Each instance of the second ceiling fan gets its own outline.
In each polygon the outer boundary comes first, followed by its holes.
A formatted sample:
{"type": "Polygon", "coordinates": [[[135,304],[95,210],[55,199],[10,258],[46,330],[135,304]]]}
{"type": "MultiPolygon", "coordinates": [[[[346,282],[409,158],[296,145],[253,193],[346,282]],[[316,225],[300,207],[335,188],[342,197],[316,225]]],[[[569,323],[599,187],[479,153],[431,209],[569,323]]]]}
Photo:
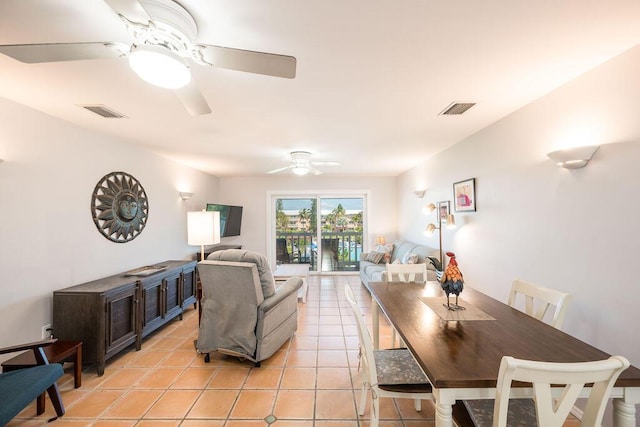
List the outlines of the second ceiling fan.
{"type": "Polygon", "coordinates": [[[131,68],[144,80],[157,86],[173,90],[191,115],[209,114],[212,110],[191,75],[190,67],[192,63],[278,77],[294,78],[296,73],[296,57],[290,56],[196,43],[197,27],[195,20],[187,10],[172,0],[104,0],[123,21],[132,39],[132,44],[108,41],[96,42],[0,45],[0,52],[24,63],[39,63],[112,58],[128,58],[131,68]]]}
{"type": "Polygon", "coordinates": [[[288,166],[269,171],[268,174],[276,173],[291,169],[294,174],[299,175],[305,175],[310,172],[317,176],[323,173],[313,166],[340,166],[340,163],[336,161],[311,161],[311,153],[304,151],[294,151],[290,153],[291,161],[290,159],[291,164],[288,166]]]}

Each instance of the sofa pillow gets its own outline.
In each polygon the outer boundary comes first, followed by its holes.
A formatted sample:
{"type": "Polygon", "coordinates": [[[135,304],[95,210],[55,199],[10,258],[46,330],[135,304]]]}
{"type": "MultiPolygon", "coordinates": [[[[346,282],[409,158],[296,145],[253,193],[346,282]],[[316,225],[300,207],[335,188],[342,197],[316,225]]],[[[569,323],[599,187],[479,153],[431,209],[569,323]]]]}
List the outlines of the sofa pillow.
{"type": "Polygon", "coordinates": [[[389,263],[391,262],[391,258],[394,246],[392,242],[388,244],[382,245],[378,245],[375,250],[377,252],[383,253],[383,258],[385,263],[389,263]]]}
{"type": "Polygon", "coordinates": [[[375,251],[371,251],[371,252],[367,254],[366,262],[367,261],[377,264],[379,263],[383,260],[384,256],[384,253],[375,251]]]}
{"type": "Polygon", "coordinates": [[[418,262],[418,255],[414,253],[407,253],[402,257],[401,262],[403,264],[414,264],[418,262]]]}

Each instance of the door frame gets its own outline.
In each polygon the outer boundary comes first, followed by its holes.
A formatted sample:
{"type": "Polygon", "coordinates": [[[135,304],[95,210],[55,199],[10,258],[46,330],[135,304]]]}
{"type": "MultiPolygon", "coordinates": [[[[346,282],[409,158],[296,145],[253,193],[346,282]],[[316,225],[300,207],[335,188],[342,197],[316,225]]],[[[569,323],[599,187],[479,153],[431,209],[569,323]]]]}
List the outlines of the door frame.
{"type": "MultiPolygon", "coordinates": [[[[284,198],[350,198],[359,197],[363,199],[363,239],[362,248],[368,247],[367,239],[368,235],[369,209],[371,193],[370,190],[282,190],[280,191],[268,191],[266,195],[266,202],[267,258],[272,269],[275,269],[276,263],[276,231],[275,218],[276,200],[284,198]]],[[[332,272],[310,271],[309,274],[322,274],[327,275],[334,274],[358,274],[358,272],[332,272]]],[[[320,213],[317,217],[320,218],[320,213]]]]}

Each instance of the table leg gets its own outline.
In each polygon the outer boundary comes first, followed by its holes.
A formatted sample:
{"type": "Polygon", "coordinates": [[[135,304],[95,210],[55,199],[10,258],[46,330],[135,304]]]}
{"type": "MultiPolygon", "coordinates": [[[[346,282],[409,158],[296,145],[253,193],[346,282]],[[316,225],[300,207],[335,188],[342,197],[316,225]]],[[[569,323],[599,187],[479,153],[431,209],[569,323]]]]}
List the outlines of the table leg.
{"type": "Polygon", "coordinates": [[[372,296],[372,318],[373,340],[373,346],[375,350],[379,349],[379,311],[378,304],[372,296]]]}
{"type": "Polygon", "coordinates": [[[435,423],[436,427],[454,427],[453,418],[453,408],[456,398],[452,393],[448,393],[448,390],[439,390],[434,388],[433,393],[436,401],[435,406],[435,423]]]}
{"type": "Polygon", "coordinates": [[[636,427],[636,411],[634,403],[628,403],[623,399],[619,398],[615,398],[613,401],[613,425],[616,427],[636,427]]]}

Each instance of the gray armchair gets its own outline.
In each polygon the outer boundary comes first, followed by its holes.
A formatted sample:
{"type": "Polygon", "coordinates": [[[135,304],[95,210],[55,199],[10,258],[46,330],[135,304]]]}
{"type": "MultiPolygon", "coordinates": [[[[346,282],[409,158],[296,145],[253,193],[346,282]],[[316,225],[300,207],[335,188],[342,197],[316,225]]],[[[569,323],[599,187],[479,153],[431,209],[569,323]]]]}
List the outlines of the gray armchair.
{"type": "Polygon", "coordinates": [[[297,290],[302,286],[302,278],[292,278],[288,280],[276,290],[275,282],[266,258],[259,253],[243,250],[232,249],[214,252],[204,261],[198,263],[197,267],[202,287],[202,297],[201,302],[202,314],[196,347],[198,352],[206,354],[205,360],[209,361],[208,354],[214,351],[250,360],[259,366],[261,361],[270,357],[289,339],[293,336],[297,328],[297,290]]]}

